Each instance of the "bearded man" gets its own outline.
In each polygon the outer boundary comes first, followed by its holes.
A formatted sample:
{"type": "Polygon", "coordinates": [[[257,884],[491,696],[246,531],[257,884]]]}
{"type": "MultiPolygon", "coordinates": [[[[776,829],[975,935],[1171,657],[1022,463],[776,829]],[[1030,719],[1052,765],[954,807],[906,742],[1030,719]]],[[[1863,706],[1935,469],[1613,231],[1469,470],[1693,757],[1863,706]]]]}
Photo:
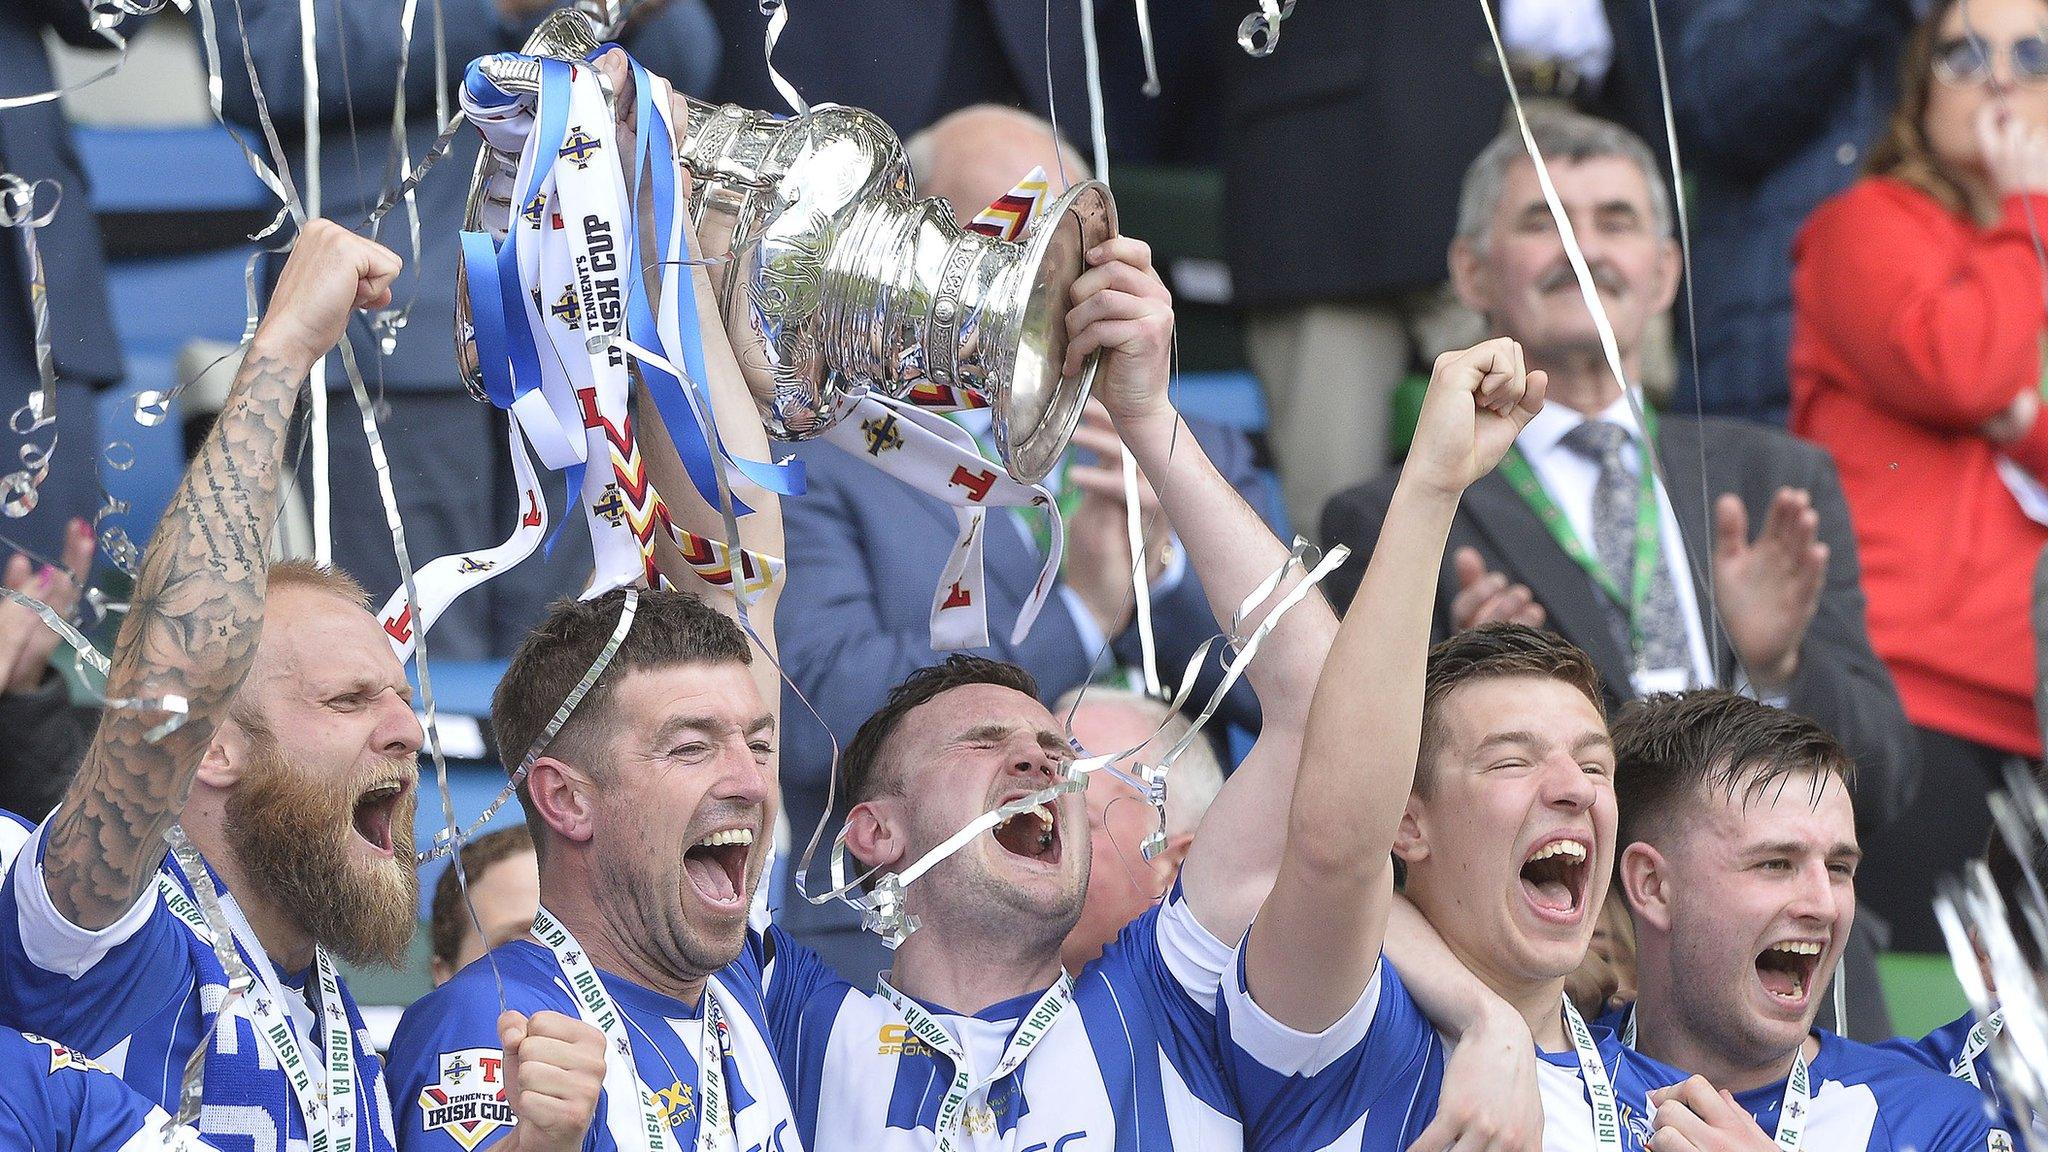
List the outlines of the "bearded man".
{"type": "MultiPolygon", "coordinates": [[[[0,1017],[95,1058],[156,1105],[176,1112],[190,1068],[204,1072],[199,1128],[222,1149],[390,1149],[394,1139],[381,1065],[333,961],[397,963],[413,933],[417,891],[411,832],[421,735],[404,672],[359,586],[342,574],[304,564],[266,561],[295,404],[310,367],[338,342],[353,308],[385,306],[401,262],[388,249],[317,219],[302,231],[222,411],[150,542],[111,664],[106,715],[61,807],[28,839],[0,889],[0,922],[17,929],[0,939],[0,1017]]],[[[594,1109],[604,1065],[601,1035],[564,1015],[500,1018],[506,1058],[506,1106],[528,1119],[526,1149],[574,1146],[594,1109]]]]}

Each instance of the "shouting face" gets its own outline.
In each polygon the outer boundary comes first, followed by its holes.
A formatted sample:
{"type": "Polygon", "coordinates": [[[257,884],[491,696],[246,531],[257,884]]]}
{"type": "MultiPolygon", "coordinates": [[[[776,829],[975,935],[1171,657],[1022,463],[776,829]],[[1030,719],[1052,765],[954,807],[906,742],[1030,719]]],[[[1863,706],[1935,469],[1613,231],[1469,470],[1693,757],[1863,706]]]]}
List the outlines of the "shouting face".
{"type": "Polygon", "coordinates": [[[1591,940],[1611,869],[1616,820],[1612,747],[1602,716],[1585,694],[1563,680],[1518,674],[1474,680],[1452,688],[1434,708],[1439,735],[1427,781],[1411,796],[1396,848],[1407,864],[1409,895],[1467,965],[1503,995],[1562,980],[1579,966],[1591,940]]]}

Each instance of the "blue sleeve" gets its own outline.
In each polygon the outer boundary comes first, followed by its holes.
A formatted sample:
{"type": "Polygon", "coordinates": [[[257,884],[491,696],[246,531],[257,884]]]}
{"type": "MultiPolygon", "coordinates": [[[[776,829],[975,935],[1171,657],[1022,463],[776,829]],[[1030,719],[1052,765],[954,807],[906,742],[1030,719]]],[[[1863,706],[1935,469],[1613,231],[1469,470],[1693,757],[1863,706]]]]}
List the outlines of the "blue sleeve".
{"type": "Polygon", "coordinates": [[[814,1141],[821,1090],[820,1082],[835,1022],[849,995],[857,990],[817,953],[780,928],[772,925],[766,935],[753,937],[749,947],[763,968],[764,997],[768,1026],[767,1032],[788,1100],[795,1111],[799,1130],[807,1147],[814,1141]]]}
{"type": "Polygon", "coordinates": [[[1157,1044],[1160,1056],[1196,1098],[1222,1115],[1235,1116],[1238,1111],[1219,1068],[1222,1060],[1217,1017],[1217,994],[1233,950],[1202,928],[1185,901],[1177,883],[1164,901],[1126,926],[1096,962],[1083,969],[1076,983],[1075,1001],[1098,1051],[1115,1051],[1124,1043],[1157,1044]],[[1133,994],[1144,1006],[1150,1034],[1132,1027],[1122,1008],[1133,994]],[[1111,996],[1099,995],[1105,983],[1111,996]]]}
{"type": "MultiPolygon", "coordinates": [[[[0,1028],[0,1082],[7,1086],[0,1094],[0,1147],[51,1152],[84,1152],[124,1148],[132,1138],[167,1121],[165,1114],[104,1068],[58,1044],[0,1028]]],[[[188,1133],[185,1137],[196,1147],[196,1137],[188,1133]]]]}
{"type": "MultiPolygon", "coordinates": [[[[497,1030],[498,986],[487,964],[480,961],[405,1011],[394,1034],[386,1065],[398,1152],[472,1152],[500,1141],[516,1123],[504,1095],[501,1047],[497,1030]]],[[[526,985],[508,981],[504,984],[505,1008],[530,1014],[545,1010],[574,1012],[573,1007],[526,985]]],[[[593,1138],[603,1125],[593,1123],[593,1138]]],[[[585,1148],[598,1147],[587,1137],[585,1148]]]]}
{"type": "MultiPolygon", "coordinates": [[[[1762,175],[1799,150],[1824,126],[1837,101],[1851,94],[1853,74],[1877,38],[1901,33],[1907,27],[1906,3],[1896,0],[1707,0],[1688,5],[1671,64],[1674,109],[1686,146],[1705,162],[1750,176],[1762,175]]],[[[1669,0],[1660,0],[1660,12],[1667,10],[1669,0]]]]}
{"type": "Polygon", "coordinates": [[[1318,1037],[1294,1032],[1260,1011],[1247,994],[1241,949],[1234,976],[1219,1004],[1218,1019],[1223,1041],[1223,1070],[1241,1110],[1247,1152],[1303,1147],[1327,1148],[1357,1129],[1342,1146],[1369,1150],[1406,1148],[1434,1116],[1445,1057],[1442,1043],[1409,994],[1394,968],[1382,957],[1370,987],[1351,1014],[1318,1037]],[[1324,1038],[1356,1036],[1355,1016],[1362,1011],[1371,1018],[1362,1038],[1336,1052],[1324,1038]]]}
{"type": "Polygon", "coordinates": [[[622,43],[627,52],[651,72],[668,80],[677,92],[708,99],[718,72],[723,45],[711,14],[702,0],[669,0],[643,19],[630,22],[622,43]]]}
{"type": "Polygon", "coordinates": [[[771,926],[766,935],[752,938],[749,949],[758,956],[763,967],[764,996],[772,1038],[779,1053],[794,1048],[806,1005],[825,997],[835,1005],[854,987],[815,951],[777,926],[771,926]]]}
{"type": "Polygon", "coordinates": [[[1944,1075],[1948,1075],[1948,1062],[1939,1044],[1942,1032],[1934,1032],[1919,1040],[1903,1037],[1896,1037],[1879,1043],[1873,1046],[1886,1052],[1907,1058],[1924,1067],[1944,1075]]]}
{"type": "Polygon", "coordinates": [[[1959,1080],[1940,1075],[1921,1074],[1916,1068],[1902,1090],[1887,1092],[1884,1103],[1895,1107],[1879,1107],[1878,1120],[1889,1138],[1888,1147],[1923,1152],[1983,1152],[2016,1145],[2020,1137],[2007,1130],[2004,1143],[1993,1143],[1993,1129],[2004,1131],[2003,1124],[1978,1090],[1959,1080]]]}
{"type": "Polygon", "coordinates": [[[87,932],[64,920],[51,904],[42,878],[42,837],[32,836],[0,884],[0,999],[0,1019],[94,1054],[108,1051],[162,1011],[175,998],[189,995],[199,977],[193,962],[191,931],[165,907],[153,884],[121,920],[97,932],[87,932]]]}

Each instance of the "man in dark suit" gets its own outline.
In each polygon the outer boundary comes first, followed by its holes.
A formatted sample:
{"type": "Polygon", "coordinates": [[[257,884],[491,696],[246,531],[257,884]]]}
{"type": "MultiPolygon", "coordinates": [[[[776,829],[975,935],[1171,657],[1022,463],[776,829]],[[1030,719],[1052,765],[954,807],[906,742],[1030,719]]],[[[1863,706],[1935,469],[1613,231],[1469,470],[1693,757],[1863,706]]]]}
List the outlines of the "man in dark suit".
{"type": "MultiPolygon", "coordinates": [[[[1080,6],[1072,0],[894,0],[890,3],[817,3],[795,3],[774,51],[774,66],[810,103],[835,102],[871,110],[906,139],[954,110],[985,102],[1018,107],[1044,118],[1056,110],[1062,131],[1085,145],[1090,117],[1080,6]]],[[[1215,143],[1211,111],[1215,72],[1210,64],[1222,37],[1208,34],[1215,0],[1152,0],[1151,15],[1163,95],[1151,99],[1141,93],[1145,75],[1135,9],[1130,0],[1098,0],[1095,5],[1107,142],[1119,162],[1206,161],[1215,143]]],[[[757,0],[708,0],[723,41],[717,100],[785,113],[788,105],[772,84],[762,46],[766,23],[757,0]]]]}
{"type": "MultiPolygon", "coordinates": [[[[94,409],[95,391],[120,379],[124,369],[107,296],[102,243],[83,172],[60,100],[0,110],[0,170],[26,182],[53,181],[62,194],[46,185],[38,190],[35,212],[57,211],[35,234],[43,264],[57,380],[58,445],[34,512],[0,522],[0,534],[50,561],[59,558],[71,520],[92,518],[98,502],[97,464],[102,450],[94,409]]],[[[56,83],[41,35],[46,26],[67,42],[83,47],[112,47],[90,27],[87,7],[72,0],[0,0],[0,100],[52,90],[56,83]]],[[[30,271],[20,234],[10,229],[0,236],[0,408],[0,430],[39,388],[30,305],[30,271]]],[[[47,449],[52,429],[44,428],[24,438],[11,428],[0,432],[0,475],[21,468],[17,450],[25,441],[47,449]]]]}
{"type": "MultiPolygon", "coordinates": [[[[794,844],[787,874],[823,812],[835,742],[841,749],[909,671],[944,659],[930,644],[932,591],[957,537],[954,510],[829,444],[806,442],[796,447],[809,475],[807,492],[784,503],[788,582],[779,607],[781,659],[804,699],[785,688],[781,784],[794,844]]],[[[1019,664],[1034,674],[1048,704],[1070,689],[1141,660],[1128,574],[1131,570],[1114,437],[1106,419],[1089,418],[1067,460],[1046,483],[1068,488],[1064,572],[1030,634],[1019,644],[1008,643],[1009,629],[1040,571],[1042,559],[1023,514],[992,508],[985,524],[986,592],[991,645],[979,653],[1019,664]]],[[[916,173],[919,186],[943,189],[963,220],[997,198],[1034,165],[1044,165],[1059,188],[1050,127],[1012,109],[992,108],[961,112],[910,151],[928,166],[916,173]]],[[[1177,676],[1195,649],[1217,630],[1203,590],[1167,541],[1149,540],[1148,563],[1160,673],[1177,676]]],[[[857,985],[887,965],[888,951],[843,904],[808,905],[784,879],[776,921],[820,952],[857,985]]],[[[1257,490],[1251,446],[1237,431],[1188,417],[1187,424],[1221,474],[1248,497],[1257,490]]],[[[1257,705],[1240,681],[1214,723],[1256,726],[1257,705]]],[[[825,876],[823,851],[808,881],[817,890],[825,876]]]]}
{"type": "MultiPolygon", "coordinates": [[[[1613,706],[1630,696],[1711,684],[1740,689],[1810,716],[1834,733],[1856,758],[1858,827],[1873,834],[1896,816],[1913,789],[1912,743],[1895,688],[1868,643],[1853,535],[1833,468],[1823,453],[1773,430],[1730,422],[1652,415],[1653,439],[1667,482],[1646,505],[1642,429],[1611,370],[1518,132],[1510,128],[1483,151],[1469,172],[1449,268],[1458,295],[1548,374],[1548,401],[1501,468],[1468,489],[1454,525],[1437,595],[1438,635],[1499,618],[1549,626],[1593,656],[1613,706]]],[[[1634,377],[1644,327],[1671,304],[1680,267],[1662,179],[1646,146],[1623,129],[1572,112],[1533,115],[1532,127],[1600,293],[1629,377],[1634,377]]],[[[1396,479],[1388,475],[1336,495],[1323,513],[1324,539],[1368,551],[1377,537],[1396,479]]],[[[1852,979],[1852,1020],[1863,1033],[1882,1007],[1852,979]]],[[[1331,581],[1338,605],[1347,604],[1357,579],[1340,570],[1331,581]]]]}
{"type": "MultiPolygon", "coordinates": [[[[1235,301],[1249,310],[1248,349],[1273,409],[1269,434],[1292,522],[1311,526],[1327,497],[1388,465],[1391,398],[1403,377],[1438,351],[1476,340],[1444,298],[1443,248],[1450,241],[1463,169],[1500,127],[1508,99],[1480,4],[1324,0],[1301,5],[1282,23],[1280,44],[1267,58],[1229,50],[1224,69],[1225,236],[1235,301]]],[[[1562,102],[1662,136],[1656,77],[1641,0],[1493,0],[1523,98],[1562,102]]]]}

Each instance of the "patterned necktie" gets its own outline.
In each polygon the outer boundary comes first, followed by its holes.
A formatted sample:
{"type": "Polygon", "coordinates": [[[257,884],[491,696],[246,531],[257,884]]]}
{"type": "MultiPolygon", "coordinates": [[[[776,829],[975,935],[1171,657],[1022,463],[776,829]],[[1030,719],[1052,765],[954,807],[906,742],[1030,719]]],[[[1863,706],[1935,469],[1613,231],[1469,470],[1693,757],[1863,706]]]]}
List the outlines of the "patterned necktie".
{"type": "MultiPolygon", "coordinates": [[[[1593,499],[1594,553],[1614,584],[1628,596],[1633,590],[1640,478],[1622,454],[1633,441],[1630,431],[1610,421],[1588,420],[1569,432],[1560,443],[1597,464],[1599,470],[1593,499]]],[[[1659,536],[1649,585],[1635,632],[1639,646],[1633,653],[1638,670],[1691,669],[1687,632],[1659,536]]],[[[1629,649],[1631,604],[1602,595],[1618,637],[1629,649]]]]}

